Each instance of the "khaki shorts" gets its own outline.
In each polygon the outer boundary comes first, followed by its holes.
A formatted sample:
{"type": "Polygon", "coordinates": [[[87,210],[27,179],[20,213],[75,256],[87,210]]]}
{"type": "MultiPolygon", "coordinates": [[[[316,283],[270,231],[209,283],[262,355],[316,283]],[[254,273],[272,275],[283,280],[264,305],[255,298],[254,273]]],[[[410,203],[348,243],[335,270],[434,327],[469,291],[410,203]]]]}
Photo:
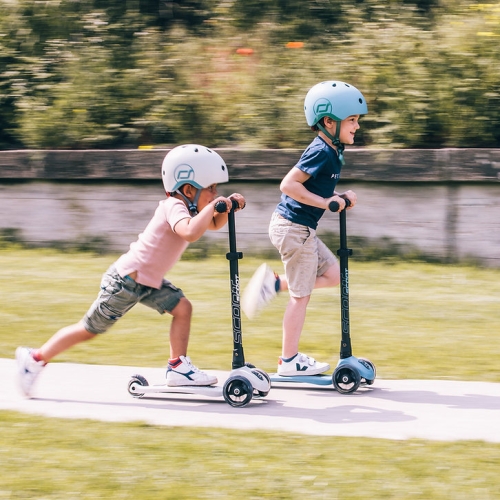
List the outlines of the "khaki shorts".
{"type": "Polygon", "coordinates": [[[333,265],[338,261],[329,248],[317,237],[315,230],[303,225],[291,222],[274,212],[272,216],[269,228],[269,236],[272,243],[280,253],[285,270],[290,295],[298,298],[311,295],[315,285],[316,277],[322,275],[333,265]]]}
{"type": "Polygon", "coordinates": [[[141,303],[157,311],[161,314],[172,311],[184,295],[181,289],[177,288],[165,278],[160,289],[153,288],[139,284],[129,277],[121,277],[113,264],[103,275],[101,283],[101,290],[97,298],[87,312],[82,321],[87,331],[96,334],[105,332],[136,304],[141,303]]]}

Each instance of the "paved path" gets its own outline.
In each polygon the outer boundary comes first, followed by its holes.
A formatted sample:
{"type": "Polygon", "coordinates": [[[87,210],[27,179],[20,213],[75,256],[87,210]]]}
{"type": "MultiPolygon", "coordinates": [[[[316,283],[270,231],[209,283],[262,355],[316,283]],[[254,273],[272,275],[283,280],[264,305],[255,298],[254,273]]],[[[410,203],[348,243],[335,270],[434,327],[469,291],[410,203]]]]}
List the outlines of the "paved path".
{"type": "MultiPolygon", "coordinates": [[[[341,395],[332,389],[301,385],[295,387],[273,388],[265,399],[253,401],[245,408],[233,408],[222,399],[218,400],[175,394],[136,399],[129,395],[127,388],[131,375],[138,373],[146,377],[150,384],[164,384],[164,369],[60,363],[50,364],[39,378],[33,399],[24,399],[17,389],[15,360],[0,359],[0,409],[64,418],[86,418],[108,421],[141,421],[156,425],[219,427],[238,429],[282,431],[306,434],[336,436],[352,436],[394,439],[424,438],[432,440],[483,440],[500,444],[500,384],[479,382],[398,380],[376,379],[374,385],[361,388],[355,394],[341,395]]],[[[213,372],[223,381],[229,372],[213,372]]]]}

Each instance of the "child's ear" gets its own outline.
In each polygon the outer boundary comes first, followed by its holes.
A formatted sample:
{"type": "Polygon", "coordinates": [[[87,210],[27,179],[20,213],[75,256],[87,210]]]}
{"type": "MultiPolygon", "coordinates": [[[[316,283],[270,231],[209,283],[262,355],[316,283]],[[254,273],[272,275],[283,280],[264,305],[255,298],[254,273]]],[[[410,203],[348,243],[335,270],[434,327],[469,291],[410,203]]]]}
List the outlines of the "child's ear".
{"type": "Polygon", "coordinates": [[[185,184],[180,188],[182,193],[189,199],[190,199],[195,196],[196,191],[194,187],[192,185],[188,184],[185,184]]]}
{"type": "Polygon", "coordinates": [[[336,129],[336,121],[329,117],[325,117],[324,123],[326,128],[330,130],[334,133],[336,129]]]}

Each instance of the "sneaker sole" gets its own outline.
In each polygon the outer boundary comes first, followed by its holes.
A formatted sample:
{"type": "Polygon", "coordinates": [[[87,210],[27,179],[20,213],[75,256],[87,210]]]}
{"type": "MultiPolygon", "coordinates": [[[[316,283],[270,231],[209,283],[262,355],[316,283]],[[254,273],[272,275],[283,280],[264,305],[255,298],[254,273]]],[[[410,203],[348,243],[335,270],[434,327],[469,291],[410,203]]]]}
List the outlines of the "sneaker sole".
{"type": "Polygon", "coordinates": [[[197,382],[191,383],[183,383],[175,384],[169,383],[165,384],[169,387],[208,387],[213,386],[217,383],[217,379],[216,381],[208,383],[195,383],[197,382]]]}

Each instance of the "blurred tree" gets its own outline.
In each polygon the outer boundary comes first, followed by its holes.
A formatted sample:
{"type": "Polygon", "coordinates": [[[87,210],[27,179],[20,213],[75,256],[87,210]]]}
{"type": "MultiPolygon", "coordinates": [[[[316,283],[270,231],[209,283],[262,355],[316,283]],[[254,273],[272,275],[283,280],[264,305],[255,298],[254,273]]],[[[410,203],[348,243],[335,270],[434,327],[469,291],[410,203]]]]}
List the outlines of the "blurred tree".
{"type": "Polygon", "coordinates": [[[390,147],[498,147],[500,143],[500,52],[497,45],[500,34],[500,5],[456,0],[319,0],[307,2],[299,0],[126,0],[18,0],[0,3],[0,147],[64,148],[133,147],[142,144],[171,144],[188,141],[204,142],[209,146],[239,145],[255,147],[304,147],[312,136],[303,117],[303,100],[308,88],[321,80],[336,79],[352,82],[368,97],[369,113],[363,120],[356,144],[390,147]],[[236,52],[240,47],[252,47],[252,53],[244,57],[236,52]],[[303,48],[286,48],[289,41],[304,41],[303,48]]]}

